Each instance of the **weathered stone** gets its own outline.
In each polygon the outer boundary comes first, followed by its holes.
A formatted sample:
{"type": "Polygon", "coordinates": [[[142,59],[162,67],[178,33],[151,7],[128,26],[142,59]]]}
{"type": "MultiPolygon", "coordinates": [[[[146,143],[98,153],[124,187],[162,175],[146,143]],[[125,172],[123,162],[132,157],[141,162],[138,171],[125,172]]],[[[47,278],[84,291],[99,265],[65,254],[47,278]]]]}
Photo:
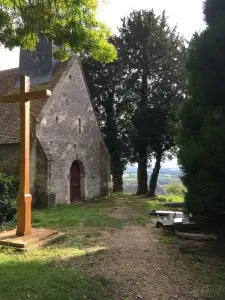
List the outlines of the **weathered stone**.
{"type": "MultiPolygon", "coordinates": [[[[38,63],[40,70],[39,74],[51,74],[51,81],[58,81],[53,85],[51,82],[52,90],[51,88],[52,95],[48,100],[43,102],[41,107],[31,107],[31,117],[32,121],[31,136],[31,149],[30,164],[31,168],[30,179],[30,185],[35,191],[35,196],[33,200],[38,207],[54,206],[59,203],[70,203],[70,170],[73,162],[78,161],[80,168],[80,182],[81,200],[85,200],[99,195],[108,196],[110,192],[110,156],[102,137],[97,119],[95,114],[79,60],[74,56],[65,64],[61,71],[57,71],[61,65],[58,66],[55,71],[56,76],[50,66],[49,60],[53,61],[52,53],[49,44],[43,44],[48,54],[45,58],[47,61],[45,70],[45,64],[38,63]]],[[[2,172],[14,175],[19,175],[19,150],[18,135],[15,131],[10,139],[9,137],[10,131],[5,131],[0,129],[0,170],[2,172]]],[[[37,72],[33,68],[33,64],[30,60],[28,51],[22,51],[20,58],[20,69],[33,78],[32,81],[36,84],[35,78],[37,72]]],[[[10,124],[14,124],[18,127],[18,117],[17,110],[20,107],[6,105],[4,110],[1,106],[1,117],[6,119],[10,116],[10,124]],[[13,108],[12,114],[9,112],[13,108]]],[[[0,82],[1,84],[1,71],[0,73],[0,82]]],[[[43,79],[45,83],[47,77],[43,79]]]]}
{"type": "Polygon", "coordinates": [[[16,234],[16,230],[13,230],[0,233],[0,246],[6,247],[10,247],[21,251],[28,251],[33,250],[38,248],[56,241],[64,237],[66,233],[55,231],[57,230],[41,229],[37,229],[33,228],[31,234],[25,236],[19,237],[16,234]]]}

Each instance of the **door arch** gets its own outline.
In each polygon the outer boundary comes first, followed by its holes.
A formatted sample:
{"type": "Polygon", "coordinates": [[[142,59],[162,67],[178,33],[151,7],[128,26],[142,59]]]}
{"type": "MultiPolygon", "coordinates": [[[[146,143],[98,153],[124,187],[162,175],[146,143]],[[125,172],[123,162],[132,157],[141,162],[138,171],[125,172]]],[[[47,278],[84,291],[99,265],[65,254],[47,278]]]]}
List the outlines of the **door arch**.
{"type": "Polygon", "coordinates": [[[82,201],[86,200],[85,199],[85,174],[83,165],[80,161],[76,160],[72,163],[70,170],[70,202],[72,203],[82,201]]]}

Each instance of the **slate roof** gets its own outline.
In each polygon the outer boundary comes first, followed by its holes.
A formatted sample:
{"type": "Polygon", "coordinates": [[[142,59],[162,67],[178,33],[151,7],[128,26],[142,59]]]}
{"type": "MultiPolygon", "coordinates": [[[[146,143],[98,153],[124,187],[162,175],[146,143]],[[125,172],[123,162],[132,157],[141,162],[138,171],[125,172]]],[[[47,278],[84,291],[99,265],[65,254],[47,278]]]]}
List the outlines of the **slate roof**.
{"type": "MultiPolygon", "coordinates": [[[[19,143],[20,140],[19,135],[20,121],[19,110],[19,106],[18,102],[13,104],[0,104],[0,144],[19,143]]],[[[19,93],[19,89],[15,88],[16,84],[19,74],[19,68],[14,68],[16,69],[11,69],[0,71],[0,95],[8,95],[16,93],[19,93]]],[[[52,91],[56,85],[63,73],[67,68],[69,61],[61,63],[56,69],[49,83],[36,85],[37,86],[31,86],[31,91],[43,89],[48,89],[52,91]]],[[[31,102],[31,114],[30,116],[31,128],[35,122],[35,120],[38,116],[47,100],[35,100],[31,102]]]]}
{"type": "MultiPolygon", "coordinates": [[[[135,194],[137,191],[137,184],[125,184],[124,187],[124,191],[127,193],[131,194],[135,194]]],[[[167,196],[167,194],[159,184],[157,184],[155,192],[156,195],[161,196],[167,196]]]]}
{"type": "Polygon", "coordinates": [[[162,187],[158,184],[157,184],[155,193],[156,195],[167,196],[167,194],[162,187]]]}

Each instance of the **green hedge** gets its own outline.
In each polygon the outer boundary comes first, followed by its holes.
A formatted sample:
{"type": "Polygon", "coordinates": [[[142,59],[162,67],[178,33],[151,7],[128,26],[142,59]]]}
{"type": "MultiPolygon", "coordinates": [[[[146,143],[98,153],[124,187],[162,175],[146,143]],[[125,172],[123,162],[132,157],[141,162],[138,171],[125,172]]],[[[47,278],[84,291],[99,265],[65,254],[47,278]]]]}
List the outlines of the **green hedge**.
{"type": "Polygon", "coordinates": [[[18,193],[19,187],[19,180],[16,178],[12,176],[7,176],[0,173],[0,225],[7,223],[16,219],[16,198],[18,193]]]}

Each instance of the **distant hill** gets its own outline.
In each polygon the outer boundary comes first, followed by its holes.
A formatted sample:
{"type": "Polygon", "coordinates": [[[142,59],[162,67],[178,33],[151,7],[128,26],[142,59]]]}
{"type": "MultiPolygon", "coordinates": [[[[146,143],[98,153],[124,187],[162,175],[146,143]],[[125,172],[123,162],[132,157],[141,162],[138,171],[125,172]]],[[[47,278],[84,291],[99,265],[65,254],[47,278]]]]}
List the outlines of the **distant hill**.
{"type": "MultiPolygon", "coordinates": [[[[179,167],[177,166],[178,167],[168,168],[162,167],[161,170],[161,172],[167,171],[171,172],[170,171],[174,172],[172,171],[180,171],[179,167]]],[[[125,171],[126,172],[137,172],[137,167],[135,166],[128,166],[125,171]]],[[[152,172],[153,168],[148,168],[148,170],[147,168],[148,172],[152,172]]]]}
{"type": "MultiPolygon", "coordinates": [[[[180,178],[181,172],[179,168],[163,168],[160,170],[158,184],[163,187],[165,185],[174,181],[180,181],[180,178]]],[[[128,166],[124,173],[123,179],[124,181],[124,188],[126,191],[126,186],[129,186],[129,189],[136,189],[137,181],[137,167],[133,166],[128,166]]],[[[152,168],[149,168],[148,171],[148,181],[149,181],[151,173],[152,173],[152,168]]]]}

